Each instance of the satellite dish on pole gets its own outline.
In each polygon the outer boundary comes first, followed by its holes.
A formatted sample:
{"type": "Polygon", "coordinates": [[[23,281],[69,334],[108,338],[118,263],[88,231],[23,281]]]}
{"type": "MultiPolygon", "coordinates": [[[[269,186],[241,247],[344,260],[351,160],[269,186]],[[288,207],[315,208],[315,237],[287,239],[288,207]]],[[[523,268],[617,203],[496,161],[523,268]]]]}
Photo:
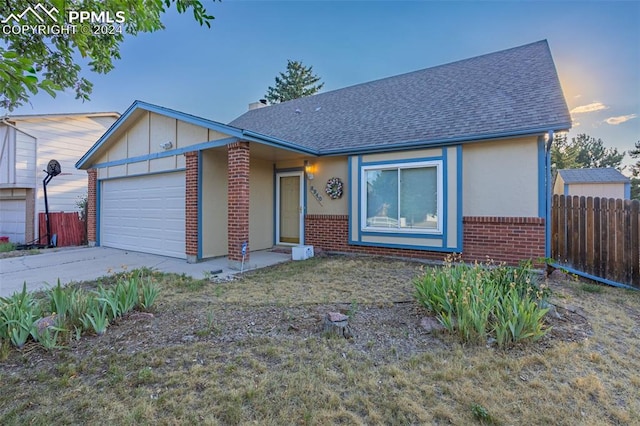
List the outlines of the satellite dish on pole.
{"type": "Polygon", "coordinates": [[[46,173],[51,176],[54,177],[60,174],[61,172],[61,167],[58,161],[54,159],[50,160],[47,166],[47,168],[46,173]]]}

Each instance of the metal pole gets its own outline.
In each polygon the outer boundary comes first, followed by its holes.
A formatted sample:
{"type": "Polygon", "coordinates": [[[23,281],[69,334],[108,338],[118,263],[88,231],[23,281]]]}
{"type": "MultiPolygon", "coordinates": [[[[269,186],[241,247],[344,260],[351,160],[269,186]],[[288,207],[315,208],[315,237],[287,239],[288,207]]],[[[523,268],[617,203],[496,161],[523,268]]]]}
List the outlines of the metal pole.
{"type": "Polygon", "coordinates": [[[47,196],[47,184],[49,183],[53,176],[49,174],[43,179],[44,200],[45,204],[45,216],[47,236],[47,246],[51,248],[51,235],[49,219],[48,197],[47,196]]]}

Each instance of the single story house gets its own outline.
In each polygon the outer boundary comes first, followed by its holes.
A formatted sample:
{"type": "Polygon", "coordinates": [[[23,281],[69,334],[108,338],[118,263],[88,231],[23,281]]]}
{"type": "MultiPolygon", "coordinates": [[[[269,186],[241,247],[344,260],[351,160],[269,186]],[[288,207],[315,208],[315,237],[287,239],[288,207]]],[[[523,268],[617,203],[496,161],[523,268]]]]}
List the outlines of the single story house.
{"type": "Polygon", "coordinates": [[[38,212],[45,212],[43,182],[48,162],[54,158],[60,163],[63,174],[56,177],[47,187],[50,212],[74,212],[79,210],[77,203],[80,197],[85,196],[87,191],[87,178],[86,173],[74,167],[75,163],[118,118],[119,114],[115,112],[31,115],[18,115],[6,116],[0,119],[0,236],[7,236],[12,243],[27,243],[36,239],[38,232],[38,212]]]}
{"type": "Polygon", "coordinates": [[[561,169],[557,171],[553,188],[553,194],[572,196],[600,197],[620,199],[631,199],[631,180],[616,169],[612,168],[584,168],[582,169],[561,169]]]}
{"type": "Polygon", "coordinates": [[[75,165],[89,172],[89,240],[96,244],[184,258],[189,262],[226,255],[232,263],[242,260],[243,253],[280,246],[308,244],[330,251],[441,259],[448,253],[461,253],[464,259],[491,259],[513,263],[521,259],[545,256],[549,233],[548,224],[551,191],[549,151],[555,132],[569,130],[571,121],[547,41],[538,42],[465,60],[272,105],[250,104],[250,110],[230,123],[224,124],[137,100],[75,165]]]}

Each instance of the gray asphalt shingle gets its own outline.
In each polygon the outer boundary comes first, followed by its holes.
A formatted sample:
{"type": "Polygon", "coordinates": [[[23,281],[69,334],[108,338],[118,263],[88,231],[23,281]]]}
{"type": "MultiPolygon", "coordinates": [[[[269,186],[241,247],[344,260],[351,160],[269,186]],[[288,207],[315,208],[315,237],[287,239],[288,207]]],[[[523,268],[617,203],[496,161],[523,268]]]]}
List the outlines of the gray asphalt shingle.
{"type": "Polygon", "coordinates": [[[591,183],[617,183],[624,182],[622,183],[630,182],[630,179],[614,168],[586,168],[582,169],[562,169],[558,170],[558,173],[566,184],[591,183]]]}
{"type": "Polygon", "coordinates": [[[534,43],[469,59],[344,88],[249,111],[232,121],[230,125],[311,148],[321,153],[405,144],[437,142],[450,140],[476,139],[487,136],[524,134],[529,131],[564,130],[570,127],[571,120],[547,42],[540,41],[534,43]]]}

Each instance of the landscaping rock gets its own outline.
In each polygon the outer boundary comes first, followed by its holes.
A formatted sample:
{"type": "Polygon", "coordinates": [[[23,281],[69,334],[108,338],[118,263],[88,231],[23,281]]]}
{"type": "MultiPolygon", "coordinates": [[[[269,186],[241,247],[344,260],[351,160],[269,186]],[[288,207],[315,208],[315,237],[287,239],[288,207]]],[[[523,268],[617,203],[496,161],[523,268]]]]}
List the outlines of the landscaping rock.
{"type": "Polygon", "coordinates": [[[423,317],[420,323],[421,327],[428,333],[441,332],[445,330],[445,328],[436,318],[432,317],[423,317]]]}
{"type": "Polygon", "coordinates": [[[348,316],[341,313],[335,312],[329,312],[327,315],[327,319],[331,322],[337,323],[338,322],[346,321],[348,320],[348,316]]]}
{"type": "Polygon", "coordinates": [[[544,309],[547,308],[549,309],[546,314],[546,315],[555,317],[557,319],[562,319],[562,317],[558,312],[555,305],[551,304],[546,301],[542,301],[539,306],[544,309]]]}
{"type": "Polygon", "coordinates": [[[348,323],[348,316],[337,312],[330,312],[326,314],[323,323],[323,334],[330,336],[343,337],[347,339],[350,339],[354,337],[351,328],[348,323]]]}
{"type": "Polygon", "coordinates": [[[45,329],[48,329],[56,326],[57,318],[57,316],[54,312],[52,315],[38,319],[35,323],[38,333],[42,333],[45,329]]]}
{"type": "Polygon", "coordinates": [[[561,281],[570,280],[571,278],[572,277],[561,269],[555,269],[550,273],[548,275],[549,278],[554,280],[561,281]]]}

